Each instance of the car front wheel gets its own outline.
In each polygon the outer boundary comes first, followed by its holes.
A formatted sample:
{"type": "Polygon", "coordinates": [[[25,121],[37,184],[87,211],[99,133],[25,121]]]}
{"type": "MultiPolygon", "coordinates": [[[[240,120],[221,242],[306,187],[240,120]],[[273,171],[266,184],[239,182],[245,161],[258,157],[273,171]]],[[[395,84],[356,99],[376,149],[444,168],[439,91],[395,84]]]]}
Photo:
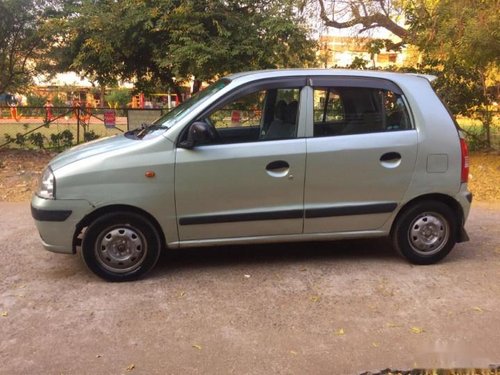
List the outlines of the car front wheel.
{"type": "Polygon", "coordinates": [[[158,232],[150,222],[139,214],[128,212],[106,214],[92,222],[85,232],[82,243],[81,256],[88,268],[100,277],[110,281],[127,281],[136,279],[149,271],[157,263],[161,249],[161,243],[158,232]]]}
{"type": "Polygon", "coordinates": [[[444,203],[436,201],[423,201],[415,204],[409,207],[398,217],[393,235],[393,243],[395,248],[406,258],[412,263],[417,264],[431,264],[439,261],[445,257],[452,249],[456,242],[457,219],[452,209],[444,203]]]}

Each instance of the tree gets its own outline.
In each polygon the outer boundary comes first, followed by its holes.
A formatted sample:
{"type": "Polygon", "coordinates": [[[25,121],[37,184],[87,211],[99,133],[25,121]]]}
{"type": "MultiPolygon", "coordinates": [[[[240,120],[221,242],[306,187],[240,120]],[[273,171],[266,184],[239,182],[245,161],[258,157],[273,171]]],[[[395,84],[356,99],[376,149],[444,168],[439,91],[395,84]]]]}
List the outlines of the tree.
{"type": "Polygon", "coordinates": [[[317,0],[320,8],[320,17],[326,26],[341,29],[349,28],[357,26],[361,26],[360,33],[375,28],[383,28],[389,31],[403,40],[407,39],[410,33],[408,29],[400,25],[399,21],[403,13],[404,5],[404,1],[390,0],[332,0],[327,3],[323,0],[317,0]]]}
{"type": "Polygon", "coordinates": [[[498,85],[498,73],[495,78],[493,73],[497,72],[500,65],[500,19],[497,14],[500,4],[499,0],[441,0],[432,7],[414,7],[407,10],[409,27],[413,35],[412,41],[425,55],[431,66],[437,67],[439,76],[438,89],[446,99],[454,113],[478,117],[483,123],[487,148],[491,145],[490,134],[491,116],[490,105],[496,98],[488,94],[488,85],[498,85]],[[493,82],[488,81],[493,76],[493,82]]]}
{"type": "Polygon", "coordinates": [[[308,31],[292,0],[276,4],[267,1],[207,0],[198,1],[136,0],[83,0],[75,3],[65,2],[66,16],[58,27],[63,41],[53,54],[61,57],[59,69],[73,69],[88,77],[107,83],[114,79],[134,79],[138,89],[146,92],[154,87],[175,87],[178,82],[193,77],[199,80],[210,80],[220,75],[235,71],[276,67],[306,66],[314,61],[314,43],[308,36],[308,31]]]}
{"type": "MultiPolygon", "coordinates": [[[[394,50],[405,44],[411,44],[418,47],[423,57],[423,63],[417,70],[435,74],[439,77],[435,85],[436,89],[443,97],[455,114],[469,115],[487,110],[494,99],[489,93],[488,86],[498,84],[498,70],[500,63],[500,19],[498,15],[500,1],[496,0],[373,0],[369,1],[355,0],[318,0],[320,17],[326,26],[338,28],[345,28],[357,26],[360,33],[377,27],[386,29],[401,39],[400,43],[383,42],[385,48],[394,50]]],[[[487,144],[490,145],[489,126],[490,117],[488,113],[482,118],[486,134],[487,144]]],[[[378,42],[367,47],[372,55],[380,49],[382,43],[378,42]]]]}
{"type": "Polygon", "coordinates": [[[47,22],[53,14],[56,1],[49,2],[42,0],[0,0],[0,93],[11,91],[23,91],[31,81],[38,71],[38,63],[44,61],[44,54],[53,41],[52,36],[45,31],[47,22]]]}

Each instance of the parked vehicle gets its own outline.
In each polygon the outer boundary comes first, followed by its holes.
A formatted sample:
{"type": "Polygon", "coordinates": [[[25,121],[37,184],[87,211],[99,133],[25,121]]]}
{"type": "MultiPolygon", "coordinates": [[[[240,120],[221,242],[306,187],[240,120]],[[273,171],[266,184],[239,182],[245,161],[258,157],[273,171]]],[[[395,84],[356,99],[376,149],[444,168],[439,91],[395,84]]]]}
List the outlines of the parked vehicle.
{"type": "Polygon", "coordinates": [[[444,258],[456,243],[469,240],[463,227],[473,198],[467,187],[468,169],[467,146],[448,111],[434,92],[427,76],[381,72],[333,70],[275,70],[235,74],[220,80],[178,106],[151,125],[117,136],[78,146],[55,157],[44,171],[39,188],[32,201],[32,214],[46,250],[63,253],[80,253],[87,266],[98,275],[108,280],[119,281],[135,279],[149,271],[156,263],[162,249],[217,245],[380,237],[389,236],[397,250],[414,264],[431,264],[444,258]]]}

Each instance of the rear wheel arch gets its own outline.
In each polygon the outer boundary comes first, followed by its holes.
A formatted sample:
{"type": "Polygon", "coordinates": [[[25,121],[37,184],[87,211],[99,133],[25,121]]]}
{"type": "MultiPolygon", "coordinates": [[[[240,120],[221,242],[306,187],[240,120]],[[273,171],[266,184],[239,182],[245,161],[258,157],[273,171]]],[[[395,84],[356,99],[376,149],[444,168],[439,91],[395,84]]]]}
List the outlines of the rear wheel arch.
{"type": "Polygon", "coordinates": [[[391,225],[391,229],[390,234],[392,238],[396,225],[398,221],[402,214],[410,208],[422,202],[427,201],[437,201],[446,204],[457,216],[458,229],[455,235],[458,237],[460,234],[460,228],[463,224],[464,213],[460,203],[450,196],[444,194],[435,193],[431,194],[428,194],[417,197],[405,203],[399,210],[391,225]]]}
{"type": "Polygon", "coordinates": [[[102,207],[101,207],[93,211],[83,218],[76,226],[73,237],[72,248],[73,253],[76,253],[76,247],[81,245],[82,231],[98,218],[109,213],[122,212],[128,212],[137,214],[141,216],[152,224],[158,233],[160,238],[162,249],[167,249],[165,234],[155,217],[150,214],[146,211],[134,206],[126,205],[111,205],[102,207]]]}
{"type": "Polygon", "coordinates": [[[463,210],[459,203],[451,197],[443,194],[427,194],[407,202],[399,211],[392,224],[390,235],[394,248],[412,263],[417,264],[432,264],[444,258],[453,248],[457,242],[461,242],[461,235],[463,231],[463,210]]]}

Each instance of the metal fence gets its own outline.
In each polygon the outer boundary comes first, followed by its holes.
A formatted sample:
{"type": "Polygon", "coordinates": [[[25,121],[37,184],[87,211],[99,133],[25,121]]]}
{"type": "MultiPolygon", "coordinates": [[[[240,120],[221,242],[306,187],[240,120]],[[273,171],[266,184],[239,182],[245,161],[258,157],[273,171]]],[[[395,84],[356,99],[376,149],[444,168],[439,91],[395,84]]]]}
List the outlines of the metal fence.
{"type": "MultiPolygon", "coordinates": [[[[0,106],[0,147],[43,148],[61,149],[76,144],[97,138],[116,134],[139,127],[142,123],[150,123],[168,111],[160,108],[150,109],[115,108],[92,108],[83,106],[63,107],[45,106],[41,107],[25,106],[0,106]]],[[[500,111],[491,111],[487,113],[478,113],[469,118],[459,117],[458,122],[466,133],[471,150],[484,148],[487,142],[487,133],[483,124],[484,119],[490,119],[489,134],[491,148],[500,150],[500,111]]]]}
{"type": "Polygon", "coordinates": [[[46,106],[42,107],[14,106],[0,106],[0,147],[43,148],[49,148],[59,149],[97,138],[117,134],[138,127],[144,123],[150,123],[165,113],[167,109],[142,109],[120,108],[113,109],[105,108],[92,108],[83,106],[63,107],[46,106]]]}

